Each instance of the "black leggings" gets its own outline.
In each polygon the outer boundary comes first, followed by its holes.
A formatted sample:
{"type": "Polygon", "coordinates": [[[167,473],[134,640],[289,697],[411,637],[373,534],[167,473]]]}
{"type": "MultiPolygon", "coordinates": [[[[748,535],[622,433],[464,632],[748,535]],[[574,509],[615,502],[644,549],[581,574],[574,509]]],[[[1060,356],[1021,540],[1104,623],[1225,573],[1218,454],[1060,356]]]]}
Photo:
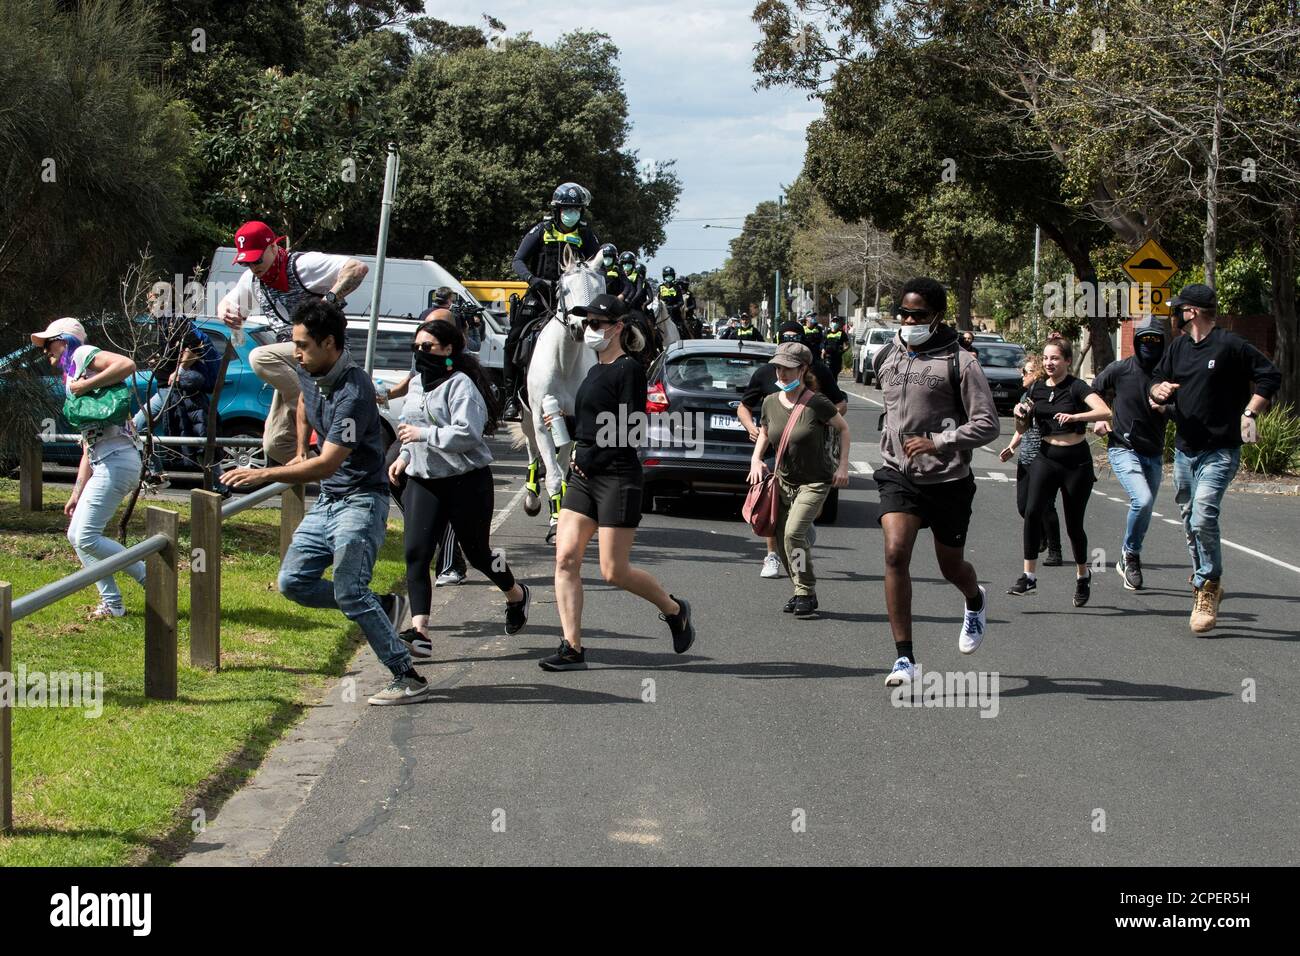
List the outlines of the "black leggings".
{"type": "MultiPolygon", "coordinates": [[[[1042,525],[1042,531],[1049,550],[1054,551],[1061,551],[1060,525],[1054,499],[1045,513],[1042,525]]],[[[1017,506],[1019,515],[1024,518],[1026,514],[1029,490],[1028,466],[1017,462],[1017,506]]]]}
{"type": "Polygon", "coordinates": [[[1071,543],[1075,564],[1088,563],[1087,537],[1084,527],[1084,518],[1095,479],[1090,447],[1086,440],[1073,445],[1061,446],[1043,443],[1028,472],[1028,491],[1023,536],[1024,560],[1037,560],[1042,539],[1043,523],[1048,510],[1053,508],[1057,491],[1061,494],[1066,531],[1071,543]]]}
{"type": "Polygon", "coordinates": [[[403,498],[405,556],[407,571],[407,583],[412,615],[428,616],[432,594],[430,567],[449,523],[452,527],[469,563],[487,577],[504,593],[514,588],[515,578],[505,561],[496,559],[490,547],[489,534],[493,513],[494,492],[491,469],[486,466],[462,475],[431,479],[409,476],[403,498]]]}

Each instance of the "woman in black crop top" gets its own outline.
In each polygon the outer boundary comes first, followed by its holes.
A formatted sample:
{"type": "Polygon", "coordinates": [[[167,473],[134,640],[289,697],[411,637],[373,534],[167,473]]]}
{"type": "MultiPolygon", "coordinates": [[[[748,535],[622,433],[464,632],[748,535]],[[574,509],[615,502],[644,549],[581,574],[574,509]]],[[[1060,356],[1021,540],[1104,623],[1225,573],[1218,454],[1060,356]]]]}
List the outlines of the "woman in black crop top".
{"type": "Polygon", "coordinates": [[[584,343],[599,356],[577,393],[575,405],[574,452],[570,463],[556,537],[555,589],[563,634],[557,653],[538,662],[545,671],[586,669],[581,637],[583,594],[581,570],[584,552],[591,538],[598,534],[600,568],[605,581],[653,603],[669,626],[676,653],[684,653],[695,640],[689,602],[670,595],[653,575],[630,565],[630,552],[641,515],[642,469],[637,453],[638,437],[648,433],[646,376],[643,366],[634,356],[646,347],[639,312],[628,314],[622,300],[602,293],[587,306],[570,310],[585,319],[584,343]]]}
{"type": "Polygon", "coordinates": [[[1041,435],[1040,451],[1028,470],[1028,493],[1024,521],[1023,540],[1024,572],[1007,593],[1019,596],[1036,591],[1036,568],[1044,517],[1060,490],[1066,527],[1076,566],[1076,587],[1073,602],[1079,608],[1089,601],[1091,577],[1084,520],[1095,477],[1090,449],[1084,434],[1087,423],[1110,419],[1110,408],[1091,386],[1070,374],[1071,347],[1064,339],[1053,337],[1045,345],[1041,354],[1045,377],[1031,385],[1023,402],[1015,407],[1017,430],[1023,433],[1033,422],[1041,435]]]}

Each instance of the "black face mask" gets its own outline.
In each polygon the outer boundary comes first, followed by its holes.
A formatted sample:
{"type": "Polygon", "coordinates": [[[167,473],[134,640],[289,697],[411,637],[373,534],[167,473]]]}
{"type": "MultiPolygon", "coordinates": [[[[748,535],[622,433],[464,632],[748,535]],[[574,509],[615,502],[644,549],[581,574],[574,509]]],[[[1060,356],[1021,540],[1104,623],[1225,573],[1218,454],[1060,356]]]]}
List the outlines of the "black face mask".
{"type": "Polygon", "coordinates": [[[438,385],[450,375],[454,370],[451,366],[451,358],[424,352],[418,352],[415,357],[416,368],[420,372],[422,383],[426,391],[438,385]]]}
{"type": "Polygon", "coordinates": [[[1143,339],[1135,344],[1135,351],[1140,365],[1144,368],[1150,370],[1158,363],[1164,352],[1165,344],[1163,340],[1157,339],[1143,339]]]}

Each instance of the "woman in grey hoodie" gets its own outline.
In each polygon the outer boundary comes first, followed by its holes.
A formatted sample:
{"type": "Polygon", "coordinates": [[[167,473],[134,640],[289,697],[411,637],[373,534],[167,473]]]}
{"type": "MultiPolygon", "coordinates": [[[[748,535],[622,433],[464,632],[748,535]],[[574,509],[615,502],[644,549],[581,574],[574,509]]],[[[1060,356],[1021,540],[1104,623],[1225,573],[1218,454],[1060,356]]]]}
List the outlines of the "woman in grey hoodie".
{"type": "Polygon", "coordinates": [[[431,600],[430,566],[449,522],[470,564],[490,579],[507,596],[506,634],[516,634],[527,622],[530,588],[516,581],[504,557],[491,551],[489,536],[494,507],[493,480],[490,465],[493,458],[484,436],[494,431],[500,414],[481,366],[473,356],[465,354],[465,336],[453,323],[440,319],[423,323],[417,330],[412,348],[416,363],[397,436],[402,443],[401,451],[389,469],[389,481],[396,485],[404,473],[407,479],[402,501],[408,591],[413,619],[411,628],[399,634],[414,656],[431,657],[427,626],[431,600]]]}

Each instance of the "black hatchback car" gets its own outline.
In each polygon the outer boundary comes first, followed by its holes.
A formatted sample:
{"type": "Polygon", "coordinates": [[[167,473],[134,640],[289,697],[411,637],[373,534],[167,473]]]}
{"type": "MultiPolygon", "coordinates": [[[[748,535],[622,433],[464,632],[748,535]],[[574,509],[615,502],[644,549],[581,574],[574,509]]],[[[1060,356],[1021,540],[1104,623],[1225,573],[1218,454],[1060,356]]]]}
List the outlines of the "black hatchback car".
{"type": "Polygon", "coordinates": [[[1023,392],[1021,371],[1026,357],[1025,349],[1016,343],[999,343],[977,341],[973,344],[979,361],[991,388],[995,405],[999,414],[1003,416],[1010,415],[1023,392]]]}
{"type": "Polygon", "coordinates": [[[737,416],[737,408],[753,373],[772,358],[776,345],[743,341],[694,339],[674,344],[652,364],[647,374],[648,392],[646,409],[650,424],[639,453],[646,485],[644,500],[651,506],[655,496],[670,497],[693,491],[742,492],[747,488],[750,459],[754,446],[737,416]]]}

